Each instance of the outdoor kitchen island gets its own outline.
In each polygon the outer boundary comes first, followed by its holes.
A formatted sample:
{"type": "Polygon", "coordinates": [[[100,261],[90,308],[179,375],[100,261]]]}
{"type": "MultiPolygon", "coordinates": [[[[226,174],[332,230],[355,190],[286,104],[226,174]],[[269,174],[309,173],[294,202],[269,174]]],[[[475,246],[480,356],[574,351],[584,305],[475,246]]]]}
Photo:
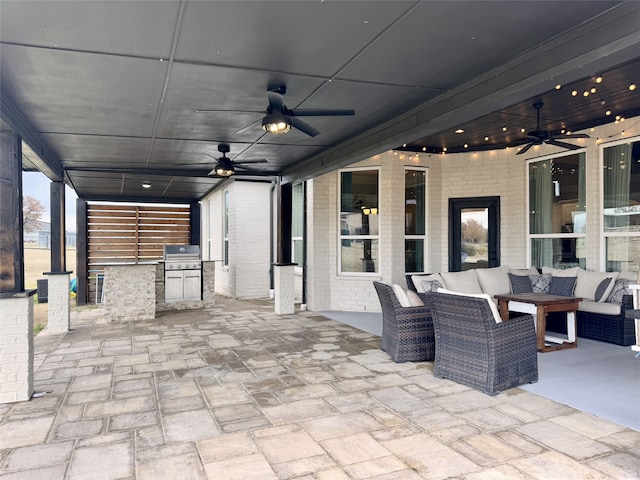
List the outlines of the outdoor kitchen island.
{"type": "Polygon", "coordinates": [[[201,261],[201,277],[202,281],[200,298],[171,301],[165,301],[165,266],[163,261],[157,262],[135,263],[104,265],[104,302],[105,314],[112,320],[143,320],[155,318],[157,312],[196,309],[213,306],[215,302],[214,294],[215,280],[215,261],[201,261]]]}

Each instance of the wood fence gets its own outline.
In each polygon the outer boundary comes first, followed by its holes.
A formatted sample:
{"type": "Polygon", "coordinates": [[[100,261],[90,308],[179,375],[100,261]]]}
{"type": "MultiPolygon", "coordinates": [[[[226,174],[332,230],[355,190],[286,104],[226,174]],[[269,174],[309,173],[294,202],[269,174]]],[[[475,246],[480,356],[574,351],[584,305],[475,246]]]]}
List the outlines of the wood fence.
{"type": "Polygon", "coordinates": [[[87,267],[88,303],[101,302],[101,291],[104,266],[108,264],[137,263],[160,260],[163,258],[163,245],[190,244],[190,208],[173,206],[123,205],[87,204],[87,267]]]}

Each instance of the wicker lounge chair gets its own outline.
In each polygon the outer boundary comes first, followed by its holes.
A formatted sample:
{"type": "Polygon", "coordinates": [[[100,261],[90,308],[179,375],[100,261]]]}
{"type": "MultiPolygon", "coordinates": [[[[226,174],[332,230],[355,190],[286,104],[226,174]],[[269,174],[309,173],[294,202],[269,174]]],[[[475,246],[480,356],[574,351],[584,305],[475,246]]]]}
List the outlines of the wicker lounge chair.
{"type": "Polygon", "coordinates": [[[383,319],[383,327],[381,348],[391,356],[395,362],[418,361],[429,361],[434,359],[434,332],[429,306],[402,307],[393,291],[391,285],[374,281],[373,283],[378,295],[381,304],[383,319]]]}
{"type": "Polygon", "coordinates": [[[439,293],[428,294],[434,324],[436,349],[435,356],[434,375],[452,380],[478,389],[490,395],[527,383],[537,382],[538,376],[535,326],[532,315],[523,315],[501,323],[496,323],[487,299],[439,293]]]}

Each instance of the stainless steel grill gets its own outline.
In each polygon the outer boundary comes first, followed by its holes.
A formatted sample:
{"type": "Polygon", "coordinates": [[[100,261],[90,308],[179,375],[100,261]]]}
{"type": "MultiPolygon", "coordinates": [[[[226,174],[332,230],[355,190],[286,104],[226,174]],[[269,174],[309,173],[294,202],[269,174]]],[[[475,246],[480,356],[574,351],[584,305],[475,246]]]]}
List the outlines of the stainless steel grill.
{"type": "Polygon", "coordinates": [[[201,270],[200,246],[196,245],[165,245],[163,254],[164,256],[164,260],[165,270],[201,270]]]}

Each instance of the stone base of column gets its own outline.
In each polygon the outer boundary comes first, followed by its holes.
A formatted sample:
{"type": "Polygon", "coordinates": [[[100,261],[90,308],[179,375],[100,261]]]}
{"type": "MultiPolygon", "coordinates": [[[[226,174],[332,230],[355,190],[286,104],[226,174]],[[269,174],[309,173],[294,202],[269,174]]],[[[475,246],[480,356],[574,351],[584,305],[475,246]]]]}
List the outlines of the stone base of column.
{"type": "Polygon", "coordinates": [[[22,292],[0,294],[0,351],[0,403],[10,403],[30,400],[33,393],[34,369],[33,325],[34,315],[33,296],[37,290],[30,290],[22,292]]]}
{"type": "Polygon", "coordinates": [[[70,272],[44,272],[48,279],[48,321],[47,328],[49,333],[62,333],[70,331],[70,272]]]}
{"type": "Polygon", "coordinates": [[[275,314],[290,314],[294,313],[295,307],[295,266],[298,264],[293,263],[289,264],[274,264],[275,307],[275,314]]]}

